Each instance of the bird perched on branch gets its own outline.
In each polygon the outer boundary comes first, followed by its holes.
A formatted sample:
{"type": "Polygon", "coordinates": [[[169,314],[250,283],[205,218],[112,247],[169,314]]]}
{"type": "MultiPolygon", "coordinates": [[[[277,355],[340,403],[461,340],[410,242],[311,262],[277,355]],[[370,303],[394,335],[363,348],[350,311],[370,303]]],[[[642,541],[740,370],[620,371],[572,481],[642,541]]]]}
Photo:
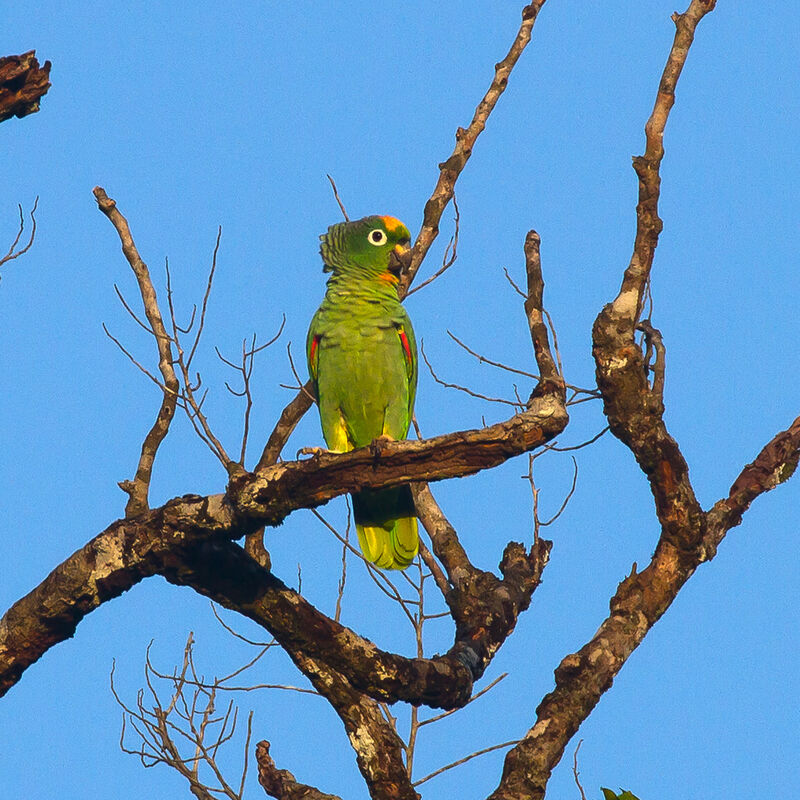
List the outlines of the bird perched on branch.
{"type": "MultiPolygon", "coordinates": [[[[326,272],[331,272],[325,297],[310,324],[306,348],[309,372],[315,389],[325,441],[332,452],[344,452],[367,445],[380,438],[405,439],[412,417],[417,379],[417,350],[411,322],[397,295],[400,264],[396,257],[409,249],[410,235],[405,225],[391,216],[369,216],[360,220],[332,225],[321,238],[320,252],[326,272]]],[[[418,531],[413,500],[409,486],[374,491],[367,488],[352,495],[353,513],[361,549],[366,559],[384,569],[405,569],[418,553],[418,531]]]]}

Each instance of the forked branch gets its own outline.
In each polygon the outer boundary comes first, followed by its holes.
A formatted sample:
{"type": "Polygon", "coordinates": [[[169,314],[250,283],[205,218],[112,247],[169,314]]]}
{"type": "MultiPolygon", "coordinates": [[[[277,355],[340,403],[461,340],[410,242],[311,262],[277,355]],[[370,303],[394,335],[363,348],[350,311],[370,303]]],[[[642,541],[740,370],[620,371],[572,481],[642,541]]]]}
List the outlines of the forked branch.
{"type": "Polygon", "coordinates": [[[118,209],[114,200],[108,197],[104,189],[98,186],[93,190],[99,209],[103,212],[115,228],[120,239],[122,250],[136,278],[146,317],[157,345],[159,370],[161,375],[162,400],[155,422],[144,439],[134,479],[130,481],[124,481],[119,485],[129,496],[125,511],[126,517],[130,518],[145,512],[149,507],[148,496],[154,462],[159,446],[166,436],[175,413],[179,395],[179,383],[173,364],[172,341],[166,330],[158,304],[157,295],[151,279],[148,267],[142,259],[134,242],[127,220],[118,209]]]}

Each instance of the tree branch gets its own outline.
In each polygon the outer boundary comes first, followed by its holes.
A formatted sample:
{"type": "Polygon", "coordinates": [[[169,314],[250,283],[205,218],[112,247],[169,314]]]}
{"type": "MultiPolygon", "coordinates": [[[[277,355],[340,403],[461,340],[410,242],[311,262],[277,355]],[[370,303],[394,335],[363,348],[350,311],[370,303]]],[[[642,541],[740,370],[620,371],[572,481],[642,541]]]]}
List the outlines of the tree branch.
{"type": "Polygon", "coordinates": [[[35,214],[37,209],[39,199],[37,195],[30,213],[31,223],[32,223],[31,232],[27,242],[21,249],[17,249],[21,238],[25,228],[25,221],[22,206],[18,204],[19,216],[20,220],[17,235],[4,256],[0,257],[0,266],[1,266],[21,256],[29,251],[33,244],[35,238],[37,225],[35,214]]]}
{"type": "Polygon", "coordinates": [[[439,165],[440,174],[433,192],[425,206],[422,225],[407,262],[408,266],[402,272],[398,289],[401,298],[405,296],[430,247],[438,235],[438,226],[445,208],[453,197],[456,182],[470,157],[477,139],[484,129],[489,117],[506,88],[511,72],[530,41],[532,29],[539,12],[546,0],[535,0],[523,8],[521,25],[506,57],[495,65],[495,74],[488,90],[476,109],[472,120],[467,128],[458,128],[456,132],[456,144],[450,157],[439,165]]]}
{"type": "MultiPolygon", "coordinates": [[[[286,462],[267,469],[260,475],[245,474],[232,480],[226,497],[188,495],[171,501],[160,508],[115,523],[56,568],[44,582],[13,606],[0,623],[0,694],[17,681],[24,670],[54,644],[71,636],[81,618],[107,600],[115,597],[148,575],[180,560],[178,550],[199,541],[237,539],[264,525],[277,525],[294,509],[320,505],[333,497],[363,487],[378,488],[394,486],[416,480],[433,480],[470,474],[505,461],[556,436],[567,422],[563,407],[552,395],[531,399],[530,409],[487,429],[459,432],[422,441],[401,441],[382,444],[380,450],[368,447],[341,454],[323,454],[302,462],[286,462]]],[[[471,689],[471,675],[448,696],[461,697],[471,689]]]]}
{"type": "Polygon", "coordinates": [[[316,659],[298,653],[292,655],[297,665],[307,676],[318,691],[326,697],[336,711],[343,723],[350,743],[356,753],[358,767],[368,787],[372,800],[420,800],[412,785],[402,757],[403,743],[394,728],[382,715],[378,703],[354,689],[345,676],[316,659]]]}
{"type": "Polygon", "coordinates": [[[706,516],[706,529],[703,543],[710,559],[715,555],[717,547],[729,529],[741,523],[742,517],[755,498],[788,480],[794,473],[800,459],[800,417],[797,417],[788,429],[777,434],[768,444],[764,446],[754,461],[746,465],[731,487],[728,497],[720,500],[710,509],[706,516]]]}

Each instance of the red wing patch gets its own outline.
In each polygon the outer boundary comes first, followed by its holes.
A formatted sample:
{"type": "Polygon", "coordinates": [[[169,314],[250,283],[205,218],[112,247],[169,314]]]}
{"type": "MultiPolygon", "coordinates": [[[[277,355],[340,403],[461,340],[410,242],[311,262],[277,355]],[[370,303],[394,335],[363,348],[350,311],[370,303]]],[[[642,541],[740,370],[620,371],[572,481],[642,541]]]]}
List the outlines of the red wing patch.
{"type": "Polygon", "coordinates": [[[408,339],[403,329],[401,327],[398,332],[400,338],[404,353],[406,361],[410,368],[413,364],[413,356],[408,339]]]}
{"type": "Polygon", "coordinates": [[[321,335],[315,335],[312,340],[309,355],[309,362],[310,366],[315,378],[317,371],[316,355],[321,335]]]}

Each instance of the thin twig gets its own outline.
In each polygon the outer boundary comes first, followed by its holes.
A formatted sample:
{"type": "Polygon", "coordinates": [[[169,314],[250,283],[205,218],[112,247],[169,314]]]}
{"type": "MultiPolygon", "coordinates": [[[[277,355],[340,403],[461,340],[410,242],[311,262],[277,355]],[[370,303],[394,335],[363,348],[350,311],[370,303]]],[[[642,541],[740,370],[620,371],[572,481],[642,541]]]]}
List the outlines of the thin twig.
{"type": "Polygon", "coordinates": [[[446,332],[448,336],[467,352],[474,357],[481,363],[485,363],[503,370],[524,376],[539,381],[539,376],[533,373],[512,367],[500,362],[492,360],[468,347],[466,344],[448,329],[446,332]]]}
{"type": "Polygon", "coordinates": [[[517,409],[524,408],[517,402],[508,400],[501,398],[493,398],[473,391],[466,387],[460,385],[447,382],[438,377],[426,355],[424,349],[424,341],[420,341],[420,351],[424,361],[428,368],[435,382],[446,388],[456,389],[473,397],[491,402],[509,405],[517,409]]]}
{"type": "Polygon", "coordinates": [[[437,279],[453,265],[457,258],[457,252],[460,224],[460,214],[455,193],[454,191],[452,200],[454,208],[454,232],[443,254],[442,265],[435,273],[424,281],[408,291],[406,297],[411,295],[428,285],[437,279]]]}
{"type": "MultiPolygon", "coordinates": [[[[481,690],[470,697],[464,707],[472,703],[487,693],[508,676],[509,672],[504,672],[481,690]]],[[[419,726],[421,727],[438,721],[455,713],[461,709],[451,709],[434,716],[420,721],[419,726]]]]}
{"type": "Polygon", "coordinates": [[[253,640],[244,636],[231,627],[222,619],[217,610],[215,602],[211,602],[210,604],[212,612],[217,620],[223,628],[236,638],[243,642],[252,646],[261,647],[269,647],[275,645],[276,643],[274,638],[267,642],[253,640]]]}
{"type": "Polygon", "coordinates": [[[573,759],[573,774],[575,782],[580,792],[581,800],[586,800],[586,796],[583,788],[580,782],[578,767],[578,754],[584,739],[580,739],[574,752],[573,759]]]}
{"type": "Polygon", "coordinates": [[[526,294],[517,284],[513,279],[510,274],[507,268],[505,266],[503,269],[506,278],[509,283],[518,295],[524,299],[528,298],[526,294]]]}
{"type": "Polygon", "coordinates": [[[331,185],[334,195],[334,196],[346,222],[350,222],[350,219],[343,204],[341,200],[334,180],[330,174],[325,174],[331,185]]]}
{"type": "Polygon", "coordinates": [[[413,623],[414,619],[413,614],[408,607],[414,605],[416,601],[404,599],[394,584],[384,572],[376,568],[368,561],[364,557],[359,550],[352,546],[346,538],[341,534],[315,509],[310,509],[312,513],[339,541],[346,549],[361,560],[376,586],[388,597],[398,603],[408,619],[413,623]]]}
{"type": "Polygon", "coordinates": [[[196,351],[204,328],[206,312],[217,264],[217,257],[220,245],[222,228],[223,227],[219,226],[212,257],[212,262],[208,277],[206,288],[201,306],[201,311],[198,329],[186,363],[187,370],[190,369],[196,351]]]}
{"type": "Polygon", "coordinates": [[[33,244],[36,232],[36,221],[35,214],[38,204],[39,197],[37,196],[30,213],[32,227],[29,239],[26,245],[21,250],[16,250],[25,228],[25,220],[22,205],[18,203],[19,216],[20,220],[17,234],[8,251],[3,257],[0,257],[0,266],[15,259],[29,251],[33,244]]]}
{"type": "Polygon", "coordinates": [[[257,335],[253,332],[252,343],[248,350],[246,338],[242,340],[242,347],[241,362],[237,364],[223,356],[218,347],[214,346],[216,353],[222,362],[239,373],[241,377],[243,386],[242,391],[234,390],[226,381],[225,385],[234,396],[245,398],[245,409],[243,417],[243,429],[241,441],[239,465],[244,466],[249,433],[250,417],[253,404],[251,389],[251,378],[253,373],[256,355],[276,342],[284,330],[287,315],[283,314],[281,324],[276,334],[264,344],[256,346],[257,335]]]}
{"type": "Polygon", "coordinates": [[[306,385],[304,385],[302,380],[299,375],[294,363],[291,351],[291,340],[287,344],[287,353],[291,370],[297,382],[297,387],[292,387],[286,386],[283,388],[298,388],[300,392],[306,393],[309,399],[314,402],[315,398],[312,393],[308,390],[306,385]]]}
{"type": "Polygon", "coordinates": [[[546,527],[554,523],[559,518],[566,508],[576,489],[578,474],[578,465],[576,460],[573,456],[572,458],[574,469],[571,487],[559,509],[551,518],[546,521],[540,521],[540,527],[546,527]]]}
{"type": "MultiPolygon", "coordinates": [[[[171,675],[159,672],[153,665],[150,656],[152,641],[147,649],[145,663],[145,681],[151,697],[152,707],[146,708],[142,689],[137,693],[136,709],[124,704],[113,684],[114,667],[111,674],[111,691],[124,712],[120,744],[124,752],[136,755],[147,768],[162,762],[178,771],[189,783],[190,790],[195,797],[210,800],[218,795],[233,800],[242,800],[248,765],[248,753],[252,735],[252,711],[248,716],[243,767],[237,792],[228,784],[217,762],[220,749],[235,736],[239,711],[231,700],[222,713],[217,713],[217,692],[224,689],[232,692],[235,687],[225,686],[224,682],[241,673],[242,668],[208,685],[198,674],[193,658],[194,637],[190,632],[186,643],[180,672],[174,671],[171,675]],[[161,702],[154,678],[171,685],[170,700],[166,706],[161,702]],[[125,744],[126,728],[128,722],[140,739],[142,745],[136,750],[125,744]],[[210,772],[215,783],[206,783],[200,772],[201,765],[210,772]],[[179,747],[180,743],[190,746],[192,753],[182,756],[179,747]],[[191,697],[186,696],[191,687],[191,697]]],[[[262,652],[243,669],[249,668],[262,656],[262,652]]],[[[245,687],[241,690],[251,690],[255,687],[245,687]]],[[[298,691],[310,691],[292,687],[298,691]]]]}
{"type": "Polygon", "coordinates": [[[334,617],[335,622],[339,622],[341,618],[342,600],[345,588],[347,577],[347,553],[349,544],[351,519],[350,505],[348,500],[348,514],[347,523],[344,536],[344,542],[342,546],[341,573],[338,585],[338,589],[334,617]]]}
{"type": "Polygon", "coordinates": [[[105,323],[100,323],[106,335],[111,341],[115,343],[122,353],[144,374],[163,392],[168,391],[162,382],[157,378],[139,362],[121,342],[120,340],[110,333],[105,323]]]}
{"type": "Polygon", "coordinates": [[[412,786],[417,787],[423,783],[453,768],[461,765],[481,755],[500,749],[518,744],[520,740],[513,740],[501,743],[474,752],[463,758],[442,767],[419,780],[414,782],[412,786]]]}
{"type": "Polygon", "coordinates": [[[140,319],[127,302],[121,292],[117,284],[115,282],[113,286],[118,298],[127,312],[134,320],[141,327],[150,335],[155,335],[152,329],[140,319]]]}
{"type": "Polygon", "coordinates": [[[177,354],[175,362],[178,366],[182,381],[181,405],[198,437],[204,442],[218,459],[230,476],[242,467],[230,458],[221,442],[212,431],[207,418],[201,410],[208,392],[207,388],[198,403],[195,394],[201,387],[202,380],[199,372],[195,373],[195,380],[193,384],[190,372],[190,366],[204,328],[207,304],[216,268],[216,260],[221,234],[221,226],[218,231],[209,277],[201,308],[201,316],[190,354],[187,359],[180,337],[180,330],[178,326],[171,282],[171,274],[168,262],[165,263],[168,305],[172,329],[172,338],[177,354]]]}
{"type": "Polygon", "coordinates": [[[426,203],[422,225],[412,250],[408,268],[401,277],[399,292],[401,298],[405,296],[430,247],[438,235],[441,216],[454,194],[456,182],[473,152],[475,145],[499,99],[506,88],[513,69],[531,39],[531,32],[537,16],[545,0],[535,0],[522,9],[522,22],[509,51],[505,57],[495,65],[494,76],[489,88],[477,107],[472,120],[467,128],[458,128],[456,132],[456,144],[450,157],[440,164],[440,172],[434,191],[426,203]]]}

